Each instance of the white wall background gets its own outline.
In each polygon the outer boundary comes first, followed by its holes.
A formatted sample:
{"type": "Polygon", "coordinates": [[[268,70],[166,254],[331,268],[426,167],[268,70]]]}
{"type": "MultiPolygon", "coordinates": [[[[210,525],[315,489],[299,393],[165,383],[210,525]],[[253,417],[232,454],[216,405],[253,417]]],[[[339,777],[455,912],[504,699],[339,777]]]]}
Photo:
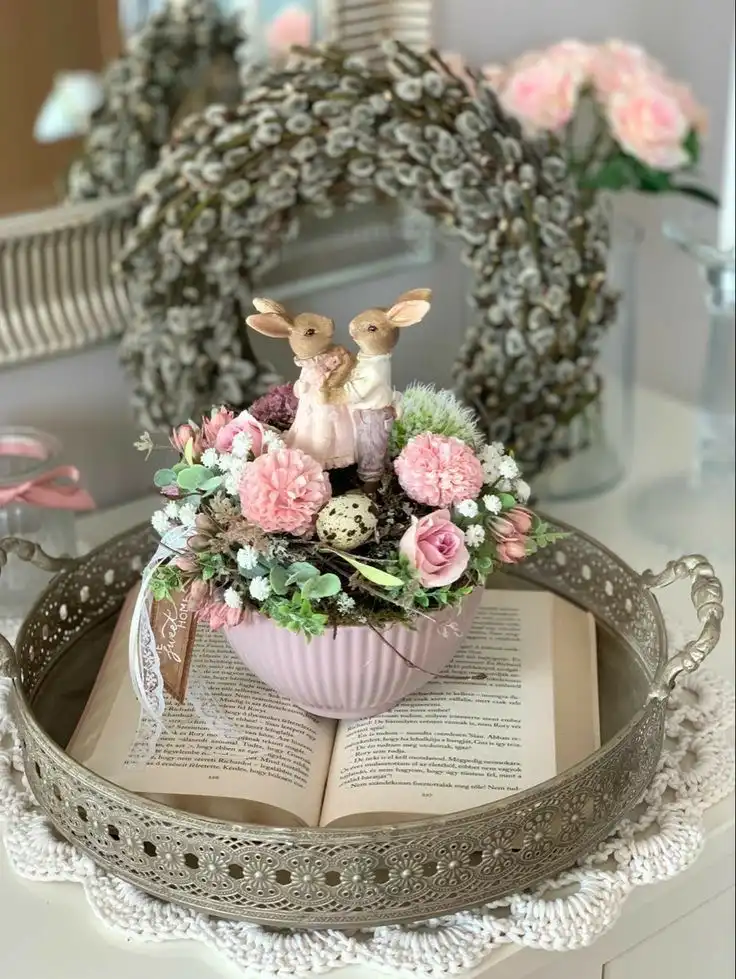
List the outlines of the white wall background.
{"type": "MultiPolygon", "coordinates": [[[[459,51],[473,62],[504,61],[526,49],[574,36],[593,42],[615,36],[642,44],[677,76],[688,81],[711,112],[712,133],[704,155],[704,178],[713,188],[720,189],[734,19],[731,0],[601,0],[588,4],[567,0],[436,0],[435,37],[440,48],[459,51]]],[[[117,503],[147,490],[152,469],[130,448],[137,431],[127,405],[126,383],[117,364],[115,348],[104,348],[52,362],[0,373],[0,423],[32,424],[56,433],[66,443],[69,459],[80,466],[100,504],[117,503]]],[[[686,258],[676,254],[660,237],[662,218],[676,213],[676,203],[667,199],[621,201],[622,207],[644,228],[645,240],[641,256],[638,349],[638,373],[640,382],[686,399],[694,398],[704,350],[705,322],[697,273],[686,258]]],[[[388,302],[406,287],[432,285],[437,298],[429,323],[403,337],[396,356],[397,383],[404,384],[414,376],[446,384],[463,329],[466,274],[451,248],[432,267],[350,287],[330,295],[309,297],[308,306],[335,317],[340,324],[365,305],[388,302]]],[[[288,370],[288,355],[276,342],[259,338],[258,350],[288,370]]]]}

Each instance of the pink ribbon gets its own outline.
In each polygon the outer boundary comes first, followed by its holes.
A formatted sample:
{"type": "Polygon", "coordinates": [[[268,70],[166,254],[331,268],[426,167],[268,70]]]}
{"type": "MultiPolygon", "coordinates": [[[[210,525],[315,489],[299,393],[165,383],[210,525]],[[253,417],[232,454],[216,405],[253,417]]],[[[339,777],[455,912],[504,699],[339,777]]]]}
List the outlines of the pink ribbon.
{"type": "Polygon", "coordinates": [[[0,507],[5,506],[12,502],[21,502],[42,508],[81,511],[95,509],[95,503],[91,496],[79,486],[80,474],[77,468],[70,466],[61,466],[20,483],[7,487],[0,487],[0,507]]]}

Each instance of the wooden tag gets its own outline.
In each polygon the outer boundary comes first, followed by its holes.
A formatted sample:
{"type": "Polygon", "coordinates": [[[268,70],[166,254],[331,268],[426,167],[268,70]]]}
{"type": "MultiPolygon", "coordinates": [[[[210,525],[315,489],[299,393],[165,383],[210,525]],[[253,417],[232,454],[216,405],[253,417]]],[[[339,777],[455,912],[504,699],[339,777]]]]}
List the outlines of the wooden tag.
{"type": "Polygon", "coordinates": [[[151,625],[156,641],[165,691],[182,704],[185,698],[196,630],[196,620],[193,613],[188,609],[186,597],[183,593],[176,593],[171,599],[153,602],[151,612],[151,625]]]}

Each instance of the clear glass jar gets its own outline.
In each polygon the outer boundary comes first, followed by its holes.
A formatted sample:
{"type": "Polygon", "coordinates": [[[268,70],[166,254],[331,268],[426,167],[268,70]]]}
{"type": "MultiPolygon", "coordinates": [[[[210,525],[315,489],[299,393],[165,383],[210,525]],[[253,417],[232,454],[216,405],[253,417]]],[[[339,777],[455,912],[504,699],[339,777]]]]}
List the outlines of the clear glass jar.
{"type": "Polygon", "coordinates": [[[570,457],[546,470],[534,478],[532,486],[536,498],[542,501],[561,501],[591,497],[612,489],[627,475],[631,461],[634,435],[634,401],[639,252],[643,234],[639,226],[614,214],[611,221],[611,245],[607,274],[608,284],[619,296],[616,318],[607,330],[598,361],[594,366],[602,381],[601,395],[573,420],[570,426],[570,457]]]}
{"type": "MultiPolygon", "coordinates": [[[[0,537],[19,537],[36,543],[52,556],[74,556],[76,552],[75,514],[73,510],[42,507],[27,501],[20,488],[32,481],[37,481],[59,465],[62,445],[54,437],[31,428],[0,428],[0,537]]],[[[12,626],[24,617],[49,580],[48,574],[11,556],[0,578],[0,619],[12,626]]]]}

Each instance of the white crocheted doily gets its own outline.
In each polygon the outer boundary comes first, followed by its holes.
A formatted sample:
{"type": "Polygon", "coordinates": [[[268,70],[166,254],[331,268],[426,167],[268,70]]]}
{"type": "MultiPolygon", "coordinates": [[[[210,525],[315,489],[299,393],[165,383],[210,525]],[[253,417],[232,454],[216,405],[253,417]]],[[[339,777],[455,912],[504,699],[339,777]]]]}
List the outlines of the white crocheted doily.
{"type": "Polygon", "coordinates": [[[637,887],[663,881],[683,871],[696,859],[704,843],[703,812],[730,793],[734,785],[734,753],[730,734],[734,713],[733,687],[719,677],[703,671],[686,679],[672,696],[665,751],[645,799],[608,839],[578,865],[530,892],[520,892],[481,908],[408,927],[383,927],[358,935],[339,932],[276,932],[254,925],[219,920],[153,899],[103,870],[73,846],[57,839],[35,802],[21,773],[21,755],[9,713],[10,680],[0,679],[0,827],[10,863],[18,875],[38,881],[72,881],[81,884],[92,909],[101,921],[126,937],[142,941],[192,940],[202,942],[242,969],[245,976],[321,975],[348,964],[362,964],[384,974],[423,976],[461,975],[481,964],[500,946],[511,943],[540,949],[569,950],[589,945],[615,923],[627,898],[637,887]]]}

